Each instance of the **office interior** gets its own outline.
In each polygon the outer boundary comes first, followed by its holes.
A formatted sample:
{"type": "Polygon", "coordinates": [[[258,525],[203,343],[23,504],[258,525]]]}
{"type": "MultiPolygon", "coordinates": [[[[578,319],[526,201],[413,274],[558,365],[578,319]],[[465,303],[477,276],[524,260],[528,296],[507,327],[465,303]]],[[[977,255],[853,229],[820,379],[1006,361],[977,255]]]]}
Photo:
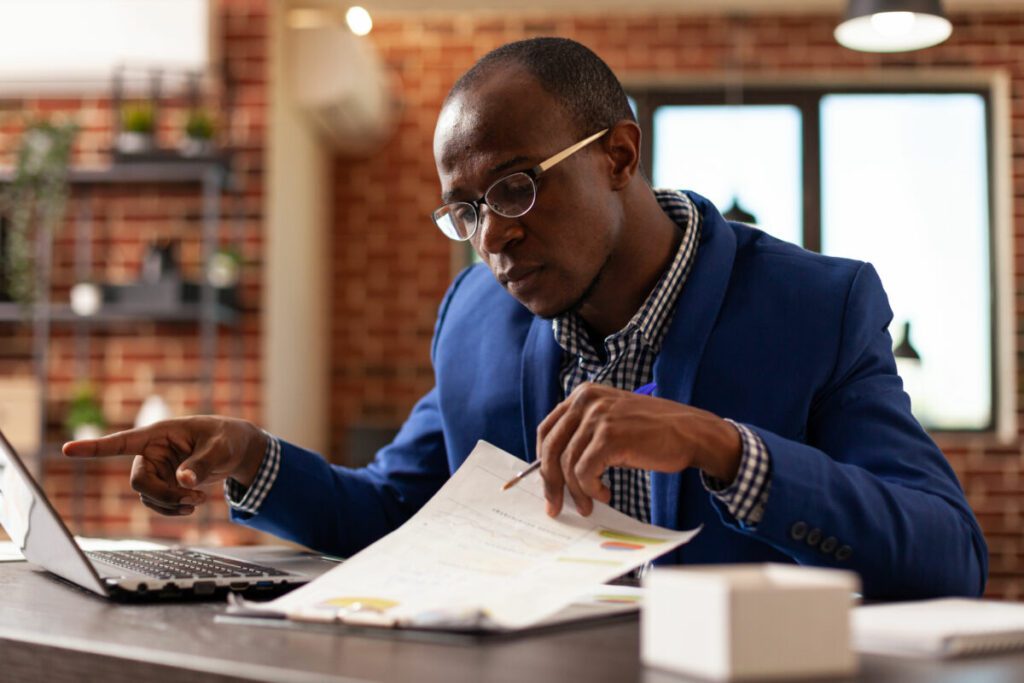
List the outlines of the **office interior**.
{"type": "Polygon", "coordinates": [[[217,495],[193,517],[163,517],[142,506],[128,485],[129,458],[70,462],[58,450],[74,434],[120,430],[147,419],[207,413],[244,417],[341,465],[362,466],[395,433],[415,401],[433,386],[430,347],[437,307],[452,277],[474,259],[466,244],[447,241],[430,222],[440,194],[431,145],[437,112],[450,86],[476,59],[504,42],[553,34],[581,41],[606,60],[625,85],[646,135],[647,172],[655,183],[692,189],[769,233],[825,253],[869,260],[879,269],[895,314],[890,328],[900,369],[918,415],[947,456],[984,531],[991,556],[986,597],[1024,600],[1024,411],[1019,359],[1024,349],[1024,278],[1024,3],[1019,0],[947,0],[952,36],[927,49],[888,53],[852,51],[833,36],[846,4],[838,0],[562,0],[437,0],[363,0],[362,14],[344,3],[309,0],[190,0],[134,26],[115,0],[47,3],[81,13],[105,40],[76,41],[74,35],[15,37],[5,12],[21,12],[46,31],[30,2],[0,3],[0,103],[0,191],[5,198],[0,240],[5,254],[0,302],[0,426],[27,458],[73,533],[93,537],[140,537],[216,545],[268,543],[275,539],[231,524],[217,495]],[[19,185],[33,137],[41,129],[64,187],[19,185]],[[31,218],[18,214],[19,192],[34,192],[31,218]],[[132,40],[135,29],[174,36],[175,40],[132,40]],[[33,51],[33,41],[69,48],[33,51]]]}

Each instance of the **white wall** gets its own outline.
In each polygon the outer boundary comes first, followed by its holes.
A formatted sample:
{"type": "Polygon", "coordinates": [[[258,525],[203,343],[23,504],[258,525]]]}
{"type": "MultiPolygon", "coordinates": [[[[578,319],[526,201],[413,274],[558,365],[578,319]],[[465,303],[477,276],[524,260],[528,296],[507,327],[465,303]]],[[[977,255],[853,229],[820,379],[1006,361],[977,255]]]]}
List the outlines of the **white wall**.
{"type": "Polygon", "coordinates": [[[265,193],[267,204],[263,301],[264,427],[275,435],[324,453],[328,444],[329,375],[328,268],[330,182],[330,151],[322,144],[304,116],[295,108],[285,75],[287,48],[286,3],[271,2],[269,116],[265,193]]]}
{"type": "MultiPolygon", "coordinates": [[[[206,73],[213,62],[211,36],[216,35],[215,18],[208,0],[1,0],[0,5],[0,95],[109,92],[113,71],[119,67],[130,67],[124,85],[129,91],[147,87],[150,68],[206,73]]],[[[164,86],[181,86],[185,81],[174,73],[165,74],[164,86]]]]}

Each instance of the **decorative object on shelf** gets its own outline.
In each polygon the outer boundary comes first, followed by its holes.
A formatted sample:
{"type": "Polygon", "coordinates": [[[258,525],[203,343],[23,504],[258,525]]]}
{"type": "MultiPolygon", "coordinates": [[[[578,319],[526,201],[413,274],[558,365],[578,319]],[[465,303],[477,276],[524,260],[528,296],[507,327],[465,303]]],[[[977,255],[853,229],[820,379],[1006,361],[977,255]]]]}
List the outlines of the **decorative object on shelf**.
{"type": "Polygon", "coordinates": [[[121,124],[116,144],[118,151],[124,154],[144,154],[152,151],[156,148],[155,137],[156,124],[155,115],[155,105],[146,102],[131,104],[126,104],[121,109],[121,124]]]}
{"type": "Polygon", "coordinates": [[[156,310],[172,309],[178,307],[183,299],[182,289],[184,285],[177,261],[177,244],[173,241],[169,240],[164,242],[151,244],[143,260],[139,283],[111,288],[110,293],[115,302],[124,306],[139,306],[156,310]]]}
{"type": "MultiPolygon", "coordinates": [[[[163,314],[181,311],[183,306],[200,304],[202,300],[202,283],[184,280],[180,270],[177,257],[177,244],[173,239],[152,244],[143,259],[140,280],[133,284],[103,286],[103,303],[123,314],[163,314]]],[[[218,305],[235,308],[236,290],[231,284],[220,286],[210,281],[216,288],[216,301],[218,305]]],[[[223,268],[228,271],[237,271],[237,266],[223,268]]]]}
{"type": "Polygon", "coordinates": [[[177,243],[172,240],[168,240],[150,245],[143,259],[139,282],[127,285],[107,287],[107,299],[125,309],[140,308],[151,311],[164,310],[172,310],[179,307],[185,300],[186,284],[183,280],[177,261],[177,243]]]}
{"type": "Polygon", "coordinates": [[[239,248],[232,246],[222,246],[212,255],[207,266],[207,279],[210,284],[220,289],[232,287],[238,284],[243,258],[239,248]]]}
{"type": "Polygon", "coordinates": [[[152,394],[145,399],[135,419],[134,427],[137,428],[148,426],[157,422],[169,419],[172,415],[169,407],[162,397],[156,394],[152,394]]]}
{"type": "Polygon", "coordinates": [[[65,420],[65,427],[69,435],[76,440],[97,438],[102,436],[106,423],[96,392],[92,385],[83,382],[75,388],[65,420]]]}
{"type": "Polygon", "coordinates": [[[68,194],[67,175],[73,142],[78,128],[73,122],[59,124],[47,121],[38,121],[28,125],[20,141],[12,180],[0,195],[0,213],[4,214],[6,222],[4,258],[5,289],[12,300],[21,304],[26,313],[35,299],[41,284],[34,253],[42,243],[48,244],[63,219],[68,194]]]}
{"type": "Polygon", "coordinates": [[[142,282],[152,284],[170,280],[180,280],[181,276],[177,263],[177,244],[173,241],[169,240],[161,243],[156,243],[150,246],[143,261],[141,275],[142,282]]]}
{"type": "Polygon", "coordinates": [[[206,156],[212,155],[215,150],[214,140],[215,124],[211,115],[205,109],[192,109],[188,115],[184,128],[185,136],[179,148],[183,156],[189,157],[206,156]]]}
{"type": "Polygon", "coordinates": [[[952,32],[952,25],[943,11],[941,0],[849,0],[847,11],[843,22],[836,27],[834,36],[841,45],[853,50],[871,52],[899,52],[916,50],[934,46],[947,40],[952,32]]]}
{"type": "Polygon", "coordinates": [[[101,309],[103,302],[103,297],[102,288],[97,284],[90,282],[80,282],[71,287],[69,299],[72,312],[79,316],[88,317],[95,315],[101,309]]]}

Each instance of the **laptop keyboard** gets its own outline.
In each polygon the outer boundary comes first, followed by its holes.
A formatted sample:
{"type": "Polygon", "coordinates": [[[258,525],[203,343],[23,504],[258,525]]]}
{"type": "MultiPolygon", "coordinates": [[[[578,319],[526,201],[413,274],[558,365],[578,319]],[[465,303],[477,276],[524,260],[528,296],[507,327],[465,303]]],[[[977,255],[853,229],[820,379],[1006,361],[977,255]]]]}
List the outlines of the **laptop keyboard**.
{"type": "Polygon", "coordinates": [[[86,555],[92,559],[158,579],[198,579],[243,577],[248,578],[290,576],[290,573],[264,566],[185,549],[168,549],[148,551],[99,551],[87,552],[86,555]]]}

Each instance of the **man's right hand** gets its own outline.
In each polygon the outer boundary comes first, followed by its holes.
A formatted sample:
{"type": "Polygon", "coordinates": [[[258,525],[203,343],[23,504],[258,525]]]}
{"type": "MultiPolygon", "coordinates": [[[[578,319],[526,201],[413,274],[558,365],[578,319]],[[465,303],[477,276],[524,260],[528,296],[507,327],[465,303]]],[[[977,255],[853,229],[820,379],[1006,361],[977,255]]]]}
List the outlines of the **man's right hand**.
{"type": "Polygon", "coordinates": [[[206,493],[198,488],[231,477],[246,487],[252,484],[266,452],[267,437],[263,431],[245,420],[216,416],[195,416],[162,421],[146,427],[119,432],[101,438],[68,442],[63,447],[63,454],[70,457],[99,457],[121,455],[135,455],[130,478],[131,488],[138,493],[144,505],[164,515],[187,515],[206,500],[206,493]]]}

